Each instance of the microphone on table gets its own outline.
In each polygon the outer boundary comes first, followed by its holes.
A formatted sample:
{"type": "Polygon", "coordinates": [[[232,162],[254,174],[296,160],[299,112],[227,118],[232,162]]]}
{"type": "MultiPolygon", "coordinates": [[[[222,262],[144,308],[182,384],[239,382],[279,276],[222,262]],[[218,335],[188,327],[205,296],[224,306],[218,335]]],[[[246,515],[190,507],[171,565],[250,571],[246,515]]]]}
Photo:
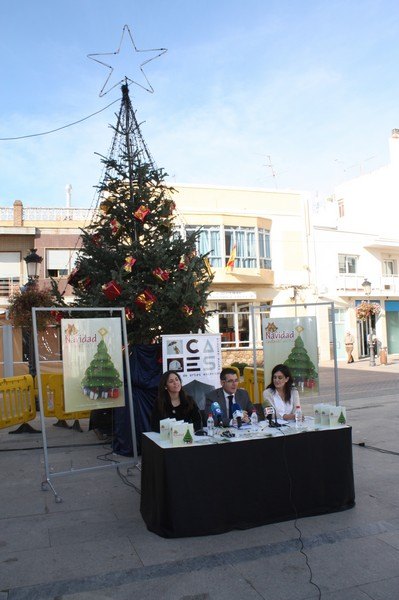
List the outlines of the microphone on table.
{"type": "Polygon", "coordinates": [[[233,418],[236,419],[237,423],[237,428],[240,428],[242,425],[242,421],[243,413],[241,408],[239,404],[233,402],[232,407],[233,418]]]}
{"type": "Polygon", "coordinates": [[[273,427],[272,423],[274,411],[274,408],[270,406],[269,406],[265,408],[265,415],[267,422],[268,420],[269,427],[273,427]]]}
{"type": "Polygon", "coordinates": [[[214,418],[215,426],[219,427],[222,426],[222,412],[220,406],[218,402],[213,402],[211,405],[211,410],[213,418],[214,418]]]}
{"type": "Polygon", "coordinates": [[[278,423],[277,418],[277,414],[274,408],[270,406],[265,408],[265,416],[268,421],[270,427],[274,428],[272,427],[278,428],[282,426],[282,425],[278,423]],[[274,421],[273,418],[273,414],[274,416],[274,421]]]}

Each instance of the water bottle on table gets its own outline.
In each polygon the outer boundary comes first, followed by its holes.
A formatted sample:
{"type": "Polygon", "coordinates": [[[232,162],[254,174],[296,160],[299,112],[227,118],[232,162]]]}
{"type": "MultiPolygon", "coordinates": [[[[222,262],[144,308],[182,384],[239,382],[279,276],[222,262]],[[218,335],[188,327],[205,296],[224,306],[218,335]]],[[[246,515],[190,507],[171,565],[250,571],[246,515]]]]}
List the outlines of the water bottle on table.
{"type": "Polygon", "coordinates": [[[252,412],[251,417],[250,419],[252,428],[257,428],[258,424],[258,416],[256,411],[255,408],[252,412]]]}
{"type": "Polygon", "coordinates": [[[214,420],[211,413],[209,413],[207,421],[207,428],[208,436],[213,436],[215,427],[214,426],[214,420]]]}
{"type": "Polygon", "coordinates": [[[296,405],[295,414],[295,425],[296,429],[301,429],[303,420],[301,407],[298,403],[298,405],[296,405]]]}

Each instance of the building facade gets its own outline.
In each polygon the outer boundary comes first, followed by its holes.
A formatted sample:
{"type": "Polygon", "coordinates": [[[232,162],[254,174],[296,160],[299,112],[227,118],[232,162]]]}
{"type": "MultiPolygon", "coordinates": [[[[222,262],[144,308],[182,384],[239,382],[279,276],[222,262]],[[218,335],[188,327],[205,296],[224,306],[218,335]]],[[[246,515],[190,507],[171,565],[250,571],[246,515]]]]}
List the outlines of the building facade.
{"type": "MultiPolygon", "coordinates": [[[[290,304],[299,302],[312,293],[309,219],[306,200],[301,193],[189,185],[177,185],[175,199],[178,209],[177,225],[183,235],[202,227],[197,249],[202,253],[208,253],[211,267],[215,274],[207,308],[213,311],[209,324],[210,332],[220,332],[226,361],[237,360],[251,362],[254,333],[260,338],[260,311],[268,312],[273,304],[290,304]],[[226,271],[226,265],[234,250],[235,255],[234,268],[226,271]],[[256,322],[251,319],[250,306],[257,308],[256,322]]],[[[31,248],[36,248],[38,254],[43,257],[39,278],[39,285],[50,284],[50,277],[57,280],[60,291],[65,291],[68,300],[72,291],[67,284],[67,278],[74,266],[80,243],[80,232],[92,219],[94,212],[86,209],[58,208],[25,208],[18,199],[12,208],[0,208],[0,310],[6,311],[9,295],[27,281],[24,258],[31,248]]]]}
{"type": "Polygon", "coordinates": [[[312,230],[314,241],[315,272],[318,297],[334,300],[335,306],[335,316],[339,359],[345,359],[344,337],[347,330],[355,336],[355,359],[369,356],[368,337],[370,329],[375,329],[378,340],[378,350],[386,348],[389,354],[399,354],[399,236],[396,223],[397,203],[399,192],[399,130],[394,129],[389,140],[390,161],[386,166],[343,183],[337,187],[332,198],[324,204],[324,208],[315,218],[312,230]],[[381,308],[380,314],[369,321],[359,321],[356,317],[356,307],[363,301],[377,303],[381,308]],[[365,294],[364,281],[371,282],[371,293],[365,294]]]}

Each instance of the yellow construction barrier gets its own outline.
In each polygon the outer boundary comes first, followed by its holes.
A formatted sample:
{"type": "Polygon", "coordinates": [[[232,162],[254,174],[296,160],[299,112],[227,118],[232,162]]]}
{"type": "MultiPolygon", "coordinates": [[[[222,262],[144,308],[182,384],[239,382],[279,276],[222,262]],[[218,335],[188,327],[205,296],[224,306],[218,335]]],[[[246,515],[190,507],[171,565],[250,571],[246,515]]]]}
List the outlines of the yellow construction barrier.
{"type": "Polygon", "coordinates": [[[0,379],[0,428],[4,428],[25,423],[32,420],[36,417],[35,394],[34,382],[31,375],[25,375],[0,379]]]}
{"type": "Polygon", "coordinates": [[[263,369],[259,368],[256,369],[257,383],[258,394],[258,398],[256,400],[255,389],[255,385],[254,368],[250,367],[244,367],[244,384],[243,386],[249,394],[251,402],[254,404],[256,403],[261,404],[263,397],[263,392],[267,384],[265,384],[264,379],[264,373],[263,369]]]}
{"type": "Polygon", "coordinates": [[[61,373],[47,373],[45,374],[41,374],[41,379],[43,402],[43,412],[45,417],[54,417],[60,420],[77,420],[90,417],[90,411],[65,412],[64,401],[63,374],[61,373]]]}
{"type": "Polygon", "coordinates": [[[227,366],[223,368],[228,368],[234,370],[236,373],[239,379],[240,379],[240,373],[239,369],[235,366],[231,365],[227,365],[227,366]]]}

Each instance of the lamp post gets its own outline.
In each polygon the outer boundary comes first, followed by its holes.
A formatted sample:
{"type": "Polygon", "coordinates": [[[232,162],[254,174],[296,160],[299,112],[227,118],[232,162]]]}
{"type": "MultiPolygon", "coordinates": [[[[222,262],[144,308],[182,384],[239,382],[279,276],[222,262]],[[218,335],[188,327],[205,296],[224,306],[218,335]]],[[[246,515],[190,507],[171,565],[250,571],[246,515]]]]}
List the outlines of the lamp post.
{"type": "MultiPolygon", "coordinates": [[[[372,336],[372,329],[371,314],[369,311],[368,320],[368,330],[369,328],[368,341],[370,357],[369,362],[370,366],[376,366],[374,348],[372,336]]],[[[371,284],[366,278],[362,284],[364,292],[367,297],[367,301],[370,305],[371,284]]]]}
{"type": "Polygon", "coordinates": [[[29,253],[24,259],[26,264],[28,279],[27,286],[35,285],[38,278],[39,271],[40,265],[43,259],[44,258],[36,253],[36,249],[30,249],[29,253]]]}
{"type": "MultiPolygon", "coordinates": [[[[43,258],[36,253],[36,249],[31,249],[28,255],[24,259],[27,269],[28,281],[25,286],[21,287],[21,294],[28,294],[34,290],[37,282],[40,264],[42,262],[43,258]]],[[[32,324],[25,328],[25,337],[28,347],[28,357],[29,373],[32,377],[36,377],[36,364],[34,350],[34,343],[32,324]]],[[[29,433],[41,433],[41,431],[34,429],[30,424],[25,422],[20,425],[16,430],[8,432],[12,434],[29,433]]],[[[36,399],[36,409],[38,409],[38,402],[36,399]]]]}
{"type": "MultiPolygon", "coordinates": [[[[36,253],[36,249],[30,249],[29,254],[24,259],[26,264],[28,279],[25,289],[26,290],[35,286],[39,275],[40,264],[44,258],[36,253]]],[[[32,326],[27,330],[28,338],[28,352],[29,374],[35,377],[36,375],[36,364],[34,350],[34,344],[33,331],[32,326]]]]}

